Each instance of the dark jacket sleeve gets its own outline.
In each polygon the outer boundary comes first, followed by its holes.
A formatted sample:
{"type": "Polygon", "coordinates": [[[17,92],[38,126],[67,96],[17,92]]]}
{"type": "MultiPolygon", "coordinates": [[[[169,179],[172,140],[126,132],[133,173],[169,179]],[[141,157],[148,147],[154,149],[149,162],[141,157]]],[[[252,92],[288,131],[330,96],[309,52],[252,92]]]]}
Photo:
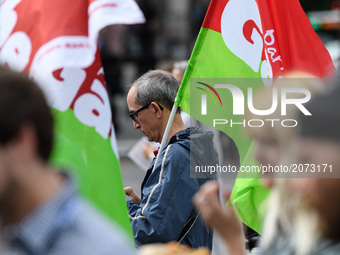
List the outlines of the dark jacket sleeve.
{"type": "Polygon", "coordinates": [[[161,157],[154,171],[148,181],[143,190],[143,198],[140,206],[136,205],[132,201],[128,201],[130,217],[135,240],[137,246],[147,243],[162,242],[169,242],[178,238],[184,226],[193,210],[192,197],[196,192],[198,188],[198,182],[194,179],[190,178],[190,154],[188,150],[177,144],[173,144],[168,146],[166,150],[162,153],[163,157],[161,157]]]}
{"type": "Polygon", "coordinates": [[[135,216],[137,212],[140,207],[140,206],[135,203],[131,200],[131,198],[126,195],[125,196],[128,208],[129,217],[131,218],[135,217],[135,216]]]}

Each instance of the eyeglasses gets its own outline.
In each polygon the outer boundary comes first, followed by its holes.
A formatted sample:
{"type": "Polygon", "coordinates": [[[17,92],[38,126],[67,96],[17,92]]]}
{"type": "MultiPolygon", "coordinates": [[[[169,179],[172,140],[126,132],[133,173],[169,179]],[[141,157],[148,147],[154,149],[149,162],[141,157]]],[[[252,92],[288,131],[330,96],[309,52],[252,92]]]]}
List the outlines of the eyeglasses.
{"type": "MultiPolygon", "coordinates": [[[[152,102],[149,103],[143,106],[137,110],[133,112],[132,111],[129,115],[133,121],[138,122],[137,117],[138,117],[138,113],[147,108],[152,102]]],[[[164,108],[157,102],[156,103],[160,108],[162,112],[164,108]]]]}

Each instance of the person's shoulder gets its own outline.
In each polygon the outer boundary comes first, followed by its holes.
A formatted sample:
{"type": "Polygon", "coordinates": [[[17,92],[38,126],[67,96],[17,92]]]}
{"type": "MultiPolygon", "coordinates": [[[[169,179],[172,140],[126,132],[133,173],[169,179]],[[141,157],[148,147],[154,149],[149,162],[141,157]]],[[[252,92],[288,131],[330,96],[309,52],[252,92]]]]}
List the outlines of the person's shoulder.
{"type": "Polygon", "coordinates": [[[61,240],[58,242],[61,246],[59,251],[65,250],[65,253],[58,252],[58,254],[118,254],[135,254],[132,242],[129,242],[125,233],[117,226],[107,218],[97,211],[94,207],[80,197],[76,214],[73,220],[69,226],[61,236],[61,240]]]}
{"type": "Polygon", "coordinates": [[[316,244],[315,247],[315,254],[320,255],[318,254],[333,255],[340,254],[340,242],[335,241],[331,240],[323,239],[319,239],[316,244]]]}
{"type": "Polygon", "coordinates": [[[189,151],[190,149],[190,128],[189,128],[182,130],[177,133],[173,136],[172,136],[166,149],[167,149],[173,153],[178,154],[182,153],[185,151],[189,151]]]}

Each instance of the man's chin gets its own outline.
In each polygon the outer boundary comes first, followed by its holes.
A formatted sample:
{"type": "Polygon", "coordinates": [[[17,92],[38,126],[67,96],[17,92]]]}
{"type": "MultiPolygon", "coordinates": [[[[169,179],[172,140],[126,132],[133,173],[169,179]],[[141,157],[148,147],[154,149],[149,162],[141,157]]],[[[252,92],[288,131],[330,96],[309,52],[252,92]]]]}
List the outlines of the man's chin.
{"type": "Polygon", "coordinates": [[[154,142],[154,139],[150,138],[152,137],[147,137],[148,141],[150,142],[154,142]]]}
{"type": "Polygon", "coordinates": [[[149,142],[154,142],[154,138],[153,140],[152,137],[144,133],[143,134],[147,139],[149,142]]]}

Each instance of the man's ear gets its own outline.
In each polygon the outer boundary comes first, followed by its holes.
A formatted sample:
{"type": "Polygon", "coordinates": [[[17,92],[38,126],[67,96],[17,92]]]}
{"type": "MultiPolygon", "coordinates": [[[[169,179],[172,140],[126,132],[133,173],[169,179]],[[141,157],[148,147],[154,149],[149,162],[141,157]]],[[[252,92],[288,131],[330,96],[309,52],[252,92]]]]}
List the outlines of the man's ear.
{"type": "Polygon", "coordinates": [[[152,102],[151,105],[153,111],[156,115],[157,118],[160,118],[162,115],[162,111],[158,104],[154,102],[152,102]]]}

